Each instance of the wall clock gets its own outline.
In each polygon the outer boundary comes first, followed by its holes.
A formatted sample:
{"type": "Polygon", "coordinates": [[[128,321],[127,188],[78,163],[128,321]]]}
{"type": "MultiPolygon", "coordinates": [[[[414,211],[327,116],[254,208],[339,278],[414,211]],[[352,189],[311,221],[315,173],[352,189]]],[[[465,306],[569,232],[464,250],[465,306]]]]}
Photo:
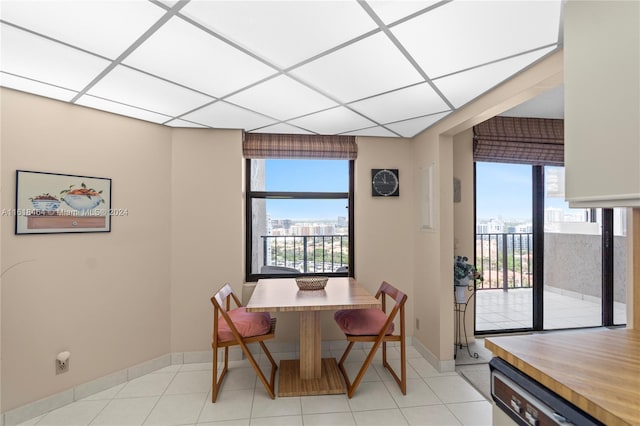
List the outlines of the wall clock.
{"type": "Polygon", "coordinates": [[[399,173],[398,169],[371,169],[372,183],[372,196],[381,196],[385,197],[392,196],[399,196],[399,173]]]}

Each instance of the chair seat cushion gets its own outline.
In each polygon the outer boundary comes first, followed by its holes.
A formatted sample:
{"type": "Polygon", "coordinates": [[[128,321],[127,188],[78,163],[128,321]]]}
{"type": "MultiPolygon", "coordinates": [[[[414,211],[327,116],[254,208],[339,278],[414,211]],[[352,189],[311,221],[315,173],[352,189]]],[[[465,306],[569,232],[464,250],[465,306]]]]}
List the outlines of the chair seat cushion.
{"type": "MultiPolygon", "coordinates": [[[[269,333],[271,326],[271,315],[267,312],[247,312],[244,306],[230,310],[227,312],[233,323],[241,336],[246,337],[258,336],[269,333]]],[[[234,340],[233,334],[224,317],[220,316],[218,323],[218,340],[222,342],[234,340]]]]}
{"type": "MultiPolygon", "coordinates": [[[[373,308],[367,309],[355,309],[339,310],[334,314],[334,318],[337,324],[345,334],[354,335],[378,335],[387,320],[387,316],[382,310],[373,308]]],[[[394,330],[394,324],[392,323],[388,326],[386,334],[392,334],[394,330]]]]}

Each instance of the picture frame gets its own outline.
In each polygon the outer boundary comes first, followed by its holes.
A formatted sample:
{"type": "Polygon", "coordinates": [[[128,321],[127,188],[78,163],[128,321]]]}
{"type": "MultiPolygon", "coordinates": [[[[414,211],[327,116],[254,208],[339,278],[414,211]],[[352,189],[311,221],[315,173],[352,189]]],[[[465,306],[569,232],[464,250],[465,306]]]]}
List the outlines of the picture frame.
{"type": "Polygon", "coordinates": [[[15,234],[86,233],[111,232],[111,179],[107,178],[33,171],[16,170],[16,208],[14,213],[15,219],[15,234]]]}

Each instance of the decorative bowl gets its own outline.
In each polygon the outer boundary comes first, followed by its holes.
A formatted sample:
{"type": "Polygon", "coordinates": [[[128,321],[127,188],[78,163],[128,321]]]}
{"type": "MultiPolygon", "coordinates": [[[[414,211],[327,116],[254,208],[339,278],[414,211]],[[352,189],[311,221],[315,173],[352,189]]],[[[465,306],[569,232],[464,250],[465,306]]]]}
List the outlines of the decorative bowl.
{"type": "Polygon", "coordinates": [[[324,289],[328,281],[328,277],[314,276],[310,276],[306,277],[297,277],[295,278],[297,286],[301,290],[319,290],[324,289]]]}
{"type": "Polygon", "coordinates": [[[66,194],[62,199],[68,206],[76,210],[84,211],[92,209],[99,205],[102,200],[101,196],[95,195],[88,195],[66,194]]]}
{"type": "Polygon", "coordinates": [[[60,206],[61,202],[57,200],[45,199],[34,199],[31,201],[34,208],[39,214],[50,215],[54,215],[60,206]]]}

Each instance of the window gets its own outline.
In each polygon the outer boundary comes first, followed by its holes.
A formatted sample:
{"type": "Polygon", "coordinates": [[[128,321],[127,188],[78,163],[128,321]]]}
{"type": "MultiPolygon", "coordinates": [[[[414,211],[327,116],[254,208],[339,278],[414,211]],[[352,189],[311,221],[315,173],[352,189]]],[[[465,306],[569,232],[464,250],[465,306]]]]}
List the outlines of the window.
{"type": "Polygon", "coordinates": [[[246,158],[246,281],[254,281],[262,277],[282,277],[300,275],[312,275],[347,276],[353,269],[353,179],[354,160],[340,159],[264,159],[246,158]]]}

